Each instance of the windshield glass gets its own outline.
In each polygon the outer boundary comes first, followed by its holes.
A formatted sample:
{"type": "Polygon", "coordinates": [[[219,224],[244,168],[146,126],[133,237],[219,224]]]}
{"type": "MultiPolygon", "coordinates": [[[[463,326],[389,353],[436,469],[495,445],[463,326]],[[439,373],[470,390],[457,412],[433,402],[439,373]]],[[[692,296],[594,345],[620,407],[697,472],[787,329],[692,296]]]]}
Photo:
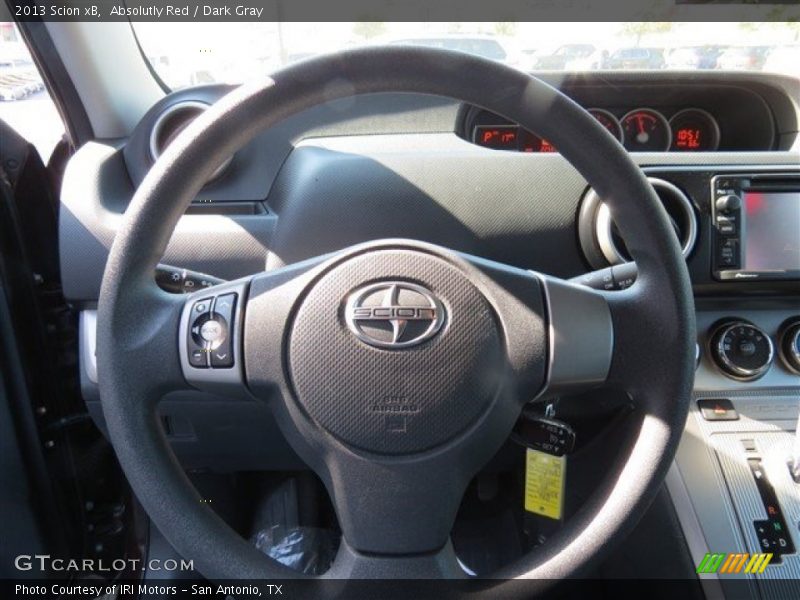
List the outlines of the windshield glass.
{"type": "Polygon", "coordinates": [[[574,23],[455,22],[441,23],[358,22],[344,23],[273,22],[235,23],[179,23],[133,22],[134,27],[146,56],[165,83],[173,88],[213,82],[240,83],[294,62],[322,53],[374,44],[410,44],[468,52],[528,71],[624,69],[714,69],[768,71],[794,75],[800,74],[800,62],[786,48],[795,50],[800,38],[800,22],[683,23],[676,22],[574,23]]]}

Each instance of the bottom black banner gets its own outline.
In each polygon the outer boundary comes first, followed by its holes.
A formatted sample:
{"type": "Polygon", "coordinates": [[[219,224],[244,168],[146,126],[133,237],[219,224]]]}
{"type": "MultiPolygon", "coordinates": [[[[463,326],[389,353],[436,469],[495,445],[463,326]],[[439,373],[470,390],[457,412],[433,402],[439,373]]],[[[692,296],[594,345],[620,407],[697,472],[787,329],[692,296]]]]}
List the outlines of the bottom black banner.
{"type": "MultiPolygon", "coordinates": [[[[124,580],[108,582],[101,579],[65,580],[6,580],[0,581],[0,598],[30,599],[101,600],[156,600],[198,598],[225,600],[232,599],[278,598],[310,600],[335,598],[361,600],[476,599],[490,598],[494,600],[524,598],[582,599],[630,597],[656,599],[685,598],[704,598],[709,590],[704,590],[700,580],[594,580],[588,579],[564,581],[529,580],[269,580],[209,582],[204,580],[179,579],[142,581],[124,580]]],[[[756,584],[755,580],[744,577],[736,580],[726,579],[724,584],[725,598],[750,598],[756,584]]],[[[797,581],[770,582],[770,599],[795,598],[789,586],[797,586],[797,581]],[[786,584],[786,595],[781,594],[781,585],[786,584]]],[[[713,580],[713,585],[718,587],[720,582],[713,580]]]]}

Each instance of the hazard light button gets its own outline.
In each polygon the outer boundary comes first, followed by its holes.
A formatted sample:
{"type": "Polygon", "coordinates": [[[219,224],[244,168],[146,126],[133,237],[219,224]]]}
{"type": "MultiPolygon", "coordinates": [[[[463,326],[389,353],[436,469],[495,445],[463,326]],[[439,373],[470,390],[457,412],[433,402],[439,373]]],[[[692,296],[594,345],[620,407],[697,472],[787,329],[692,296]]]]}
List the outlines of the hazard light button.
{"type": "Polygon", "coordinates": [[[697,404],[704,419],[708,421],[728,421],[739,420],[739,415],[729,399],[718,399],[698,399],[697,404]]]}

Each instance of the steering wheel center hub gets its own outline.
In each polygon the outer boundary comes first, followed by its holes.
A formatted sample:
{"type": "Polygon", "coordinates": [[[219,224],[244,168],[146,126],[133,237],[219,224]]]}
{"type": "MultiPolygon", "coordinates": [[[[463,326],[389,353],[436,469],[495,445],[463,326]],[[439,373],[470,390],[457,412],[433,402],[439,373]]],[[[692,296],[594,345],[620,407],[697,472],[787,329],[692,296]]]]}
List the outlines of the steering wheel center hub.
{"type": "Polygon", "coordinates": [[[410,454],[425,451],[453,440],[478,420],[496,396],[503,376],[502,341],[495,313],[485,297],[459,268],[441,257],[416,250],[382,249],[355,256],[331,268],[311,286],[298,309],[290,331],[287,362],[296,399],[308,416],[318,425],[351,447],[379,454],[410,454]]]}

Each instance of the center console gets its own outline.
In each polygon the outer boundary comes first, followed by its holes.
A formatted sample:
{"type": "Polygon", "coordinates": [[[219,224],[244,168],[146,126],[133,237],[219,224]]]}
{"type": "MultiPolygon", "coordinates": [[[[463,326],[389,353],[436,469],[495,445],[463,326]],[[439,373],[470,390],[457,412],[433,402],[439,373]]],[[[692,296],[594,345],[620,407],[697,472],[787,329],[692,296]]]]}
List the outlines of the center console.
{"type": "MultiPolygon", "coordinates": [[[[680,240],[695,292],[698,358],[693,397],[684,435],[667,484],[707,597],[769,599],[800,598],[800,455],[800,444],[795,445],[800,399],[800,172],[796,166],[771,168],[657,167],[645,169],[680,240]]],[[[577,280],[599,289],[621,289],[631,284],[617,282],[615,275],[630,267],[634,268],[603,200],[589,190],[580,209],[578,233],[586,260],[598,271],[577,280]],[[602,275],[611,272],[609,284],[602,275]]]]}
{"type": "Polygon", "coordinates": [[[706,280],[696,298],[699,357],[691,408],[682,442],[666,483],[708,598],[748,598],[759,599],[800,598],[800,480],[793,472],[795,437],[800,409],[800,173],[783,171],[731,172],[713,173],[706,170],[701,174],[683,175],[685,186],[693,185],[702,230],[707,234],[705,246],[698,246],[695,264],[689,263],[694,282],[706,280]],[[716,564],[710,554],[724,555],[716,564]],[[710,192],[701,193],[703,178],[710,192]]]}

